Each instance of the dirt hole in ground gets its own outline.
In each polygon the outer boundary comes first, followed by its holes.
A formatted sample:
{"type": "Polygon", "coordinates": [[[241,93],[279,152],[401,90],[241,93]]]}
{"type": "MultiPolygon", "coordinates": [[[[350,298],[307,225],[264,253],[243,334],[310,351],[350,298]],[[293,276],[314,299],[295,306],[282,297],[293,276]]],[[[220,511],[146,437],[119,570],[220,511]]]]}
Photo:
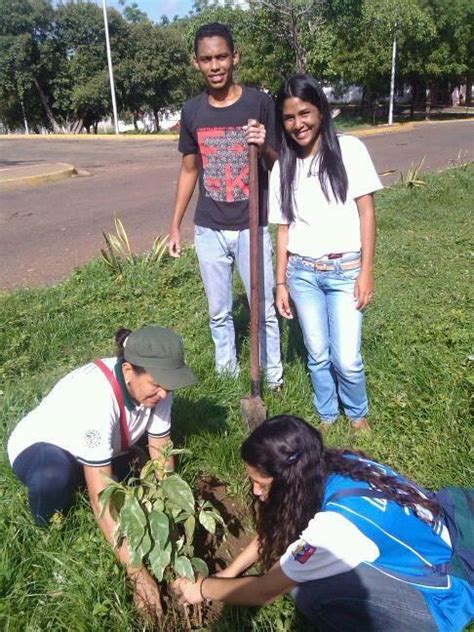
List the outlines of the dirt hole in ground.
{"type": "MultiPolygon", "coordinates": [[[[249,527],[251,520],[249,509],[246,504],[239,499],[227,496],[227,485],[214,477],[202,476],[197,480],[197,496],[211,502],[221,514],[226,525],[225,540],[219,532],[215,537],[202,531],[195,543],[195,555],[205,560],[208,566],[211,575],[226,567],[249,543],[254,536],[253,532],[249,527]]],[[[214,603],[204,604],[199,608],[189,608],[187,616],[180,607],[175,604],[171,594],[165,597],[167,609],[166,621],[158,629],[168,632],[181,632],[194,629],[205,629],[221,616],[223,608],[221,603],[214,603]]]]}

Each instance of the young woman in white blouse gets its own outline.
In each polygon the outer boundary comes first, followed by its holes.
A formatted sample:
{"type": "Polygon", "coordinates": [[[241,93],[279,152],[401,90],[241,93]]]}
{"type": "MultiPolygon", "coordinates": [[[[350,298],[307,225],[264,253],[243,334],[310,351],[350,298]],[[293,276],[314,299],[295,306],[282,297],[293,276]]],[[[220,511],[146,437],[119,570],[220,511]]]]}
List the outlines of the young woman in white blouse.
{"type": "Polygon", "coordinates": [[[308,365],[313,387],[315,408],[323,424],[332,424],[338,418],[340,401],[345,414],[355,430],[369,430],[367,419],[368,405],[365,376],[360,349],[363,311],[373,298],[374,286],[373,269],[376,233],[374,191],[383,188],[363,142],[352,136],[338,136],[333,125],[327,100],[319,84],[310,75],[293,75],[286,80],[277,100],[277,115],[283,130],[280,154],[271,174],[270,193],[270,222],[278,224],[277,237],[276,302],[279,313],[286,319],[293,318],[290,296],[295,307],[308,354],[308,365]]]}

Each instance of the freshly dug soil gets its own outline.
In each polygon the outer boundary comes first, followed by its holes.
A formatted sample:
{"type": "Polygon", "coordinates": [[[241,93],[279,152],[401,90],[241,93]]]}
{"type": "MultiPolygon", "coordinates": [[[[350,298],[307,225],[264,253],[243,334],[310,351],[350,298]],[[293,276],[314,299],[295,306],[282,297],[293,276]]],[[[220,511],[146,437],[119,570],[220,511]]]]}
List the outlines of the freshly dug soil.
{"type": "MultiPolygon", "coordinates": [[[[221,529],[215,536],[201,531],[202,539],[197,538],[195,545],[195,555],[205,560],[209,568],[209,573],[213,574],[224,568],[247,546],[254,536],[253,532],[248,527],[250,520],[250,513],[248,507],[238,499],[226,497],[226,484],[214,478],[202,476],[198,481],[197,488],[199,497],[211,502],[221,514],[226,525],[225,540],[221,529]]],[[[165,598],[167,613],[166,618],[157,629],[168,632],[181,632],[194,629],[207,629],[210,624],[218,619],[223,609],[223,604],[217,602],[202,604],[201,608],[188,608],[187,616],[183,613],[183,609],[174,602],[173,595],[169,594],[165,598]]]]}

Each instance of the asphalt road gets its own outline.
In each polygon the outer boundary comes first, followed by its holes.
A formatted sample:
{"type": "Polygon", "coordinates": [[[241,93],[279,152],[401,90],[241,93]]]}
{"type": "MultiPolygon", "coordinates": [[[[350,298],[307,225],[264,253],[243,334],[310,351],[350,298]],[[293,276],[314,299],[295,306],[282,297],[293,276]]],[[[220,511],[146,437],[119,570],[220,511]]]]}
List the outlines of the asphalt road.
{"type": "MultiPolygon", "coordinates": [[[[0,168],[54,162],[72,163],[80,174],[70,179],[0,193],[0,288],[30,287],[57,282],[67,276],[74,268],[97,256],[103,243],[102,231],[113,231],[114,212],[123,220],[135,252],[149,248],[155,236],[167,234],[172,209],[180,158],[175,140],[123,138],[117,139],[84,138],[62,139],[48,137],[20,138],[4,135],[0,140],[0,168]]],[[[412,130],[363,138],[380,173],[390,169],[406,171],[411,163],[418,163],[425,154],[424,170],[437,170],[456,163],[460,154],[463,160],[474,159],[474,121],[457,121],[416,125],[412,130]]],[[[183,224],[183,238],[192,239],[192,208],[190,208],[183,224]]],[[[398,175],[382,177],[385,184],[400,179],[398,175]]]]}

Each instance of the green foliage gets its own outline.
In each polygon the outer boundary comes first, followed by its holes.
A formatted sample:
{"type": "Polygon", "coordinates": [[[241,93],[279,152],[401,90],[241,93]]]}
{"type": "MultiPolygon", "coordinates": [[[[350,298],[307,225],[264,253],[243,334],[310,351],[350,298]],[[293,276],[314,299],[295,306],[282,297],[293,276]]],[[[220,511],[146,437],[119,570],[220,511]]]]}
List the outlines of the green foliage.
{"type": "Polygon", "coordinates": [[[116,214],[114,220],[116,233],[102,233],[106,244],[106,248],[101,250],[102,259],[111,269],[117,278],[122,278],[127,267],[140,265],[144,269],[160,262],[166,251],[168,236],[163,237],[156,236],[153,242],[151,249],[144,255],[139,256],[133,253],[127,233],[123,224],[116,214]]]}
{"type": "Polygon", "coordinates": [[[420,171],[423,165],[425,160],[425,156],[423,156],[419,163],[415,165],[411,164],[405,175],[400,171],[401,181],[400,179],[401,184],[407,188],[419,187],[423,187],[427,185],[427,182],[420,177],[420,171]]]}
{"type": "MultiPolygon", "coordinates": [[[[432,489],[450,485],[471,486],[474,474],[472,416],[473,358],[472,266],[468,260],[473,230],[474,165],[426,176],[427,187],[409,189],[397,185],[377,194],[378,236],[376,271],[376,301],[365,311],[363,348],[371,410],[371,436],[354,435],[344,419],[339,420],[324,439],[331,446],[357,448],[432,489]]],[[[249,392],[248,314],[243,286],[236,283],[234,311],[242,375],[235,379],[217,377],[214,372],[214,350],[208,326],[207,304],[193,248],[186,248],[179,259],[165,258],[155,267],[127,266],[118,282],[101,261],[92,262],[56,286],[0,294],[0,438],[5,447],[8,434],[22,416],[36,406],[61,376],[92,359],[113,353],[113,332],[120,326],[134,328],[154,321],[183,335],[187,360],[200,380],[196,386],[175,393],[172,414],[172,430],[174,445],[192,452],[179,460],[179,475],[190,482],[203,473],[227,482],[227,495],[236,497],[236,504],[247,502],[245,475],[238,451],[245,434],[239,400],[249,392]]],[[[3,545],[0,560],[0,628],[8,632],[20,630],[72,630],[80,632],[144,632],[132,603],[132,589],[97,527],[86,497],[81,493],[69,514],[46,530],[35,529],[29,516],[26,493],[11,471],[4,450],[0,455],[0,537],[3,545]]],[[[281,393],[261,391],[270,415],[291,411],[317,425],[301,335],[296,321],[281,325],[285,383],[281,393]]],[[[210,628],[215,632],[248,630],[254,632],[302,632],[305,628],[289,597],[258,609],[226,608],[210,628]]],[[[161,547],[147,556],[159,568],[163,567],[166,525],[159,512],[153,528],[161,547]]],[[[241,517],[243,530],[252,531],[249,515],[241,517]]],[[[161,632],[172,632],[171,623],[161,632]]]]}
{"type": "MultiPolygon", "coordinates": [[[[179,110],[183,102],[203,87],[202,80],[190,64],[194,34],[201,24],[215,20],[230,26],[242,57],[235,79],[276,93],[285,77],[297,70],[310,72],[322,81],[345,86],[354,82],[363,88],[366,101],[372,103],[389,92],[392,45],[395,33],[397,41],[397,85],[411,84],[420,100],[425,99],[426,89],[438,83],[447,92],[449,84],[463,83],[469,78],[474,62],[474,4],[469,0],[290,0],[250,0],[244,10],[238,2],[198,0],[188,16],[171,21],[165,17],[155,25],[135,3],[122,0],[122,14],[114,9],[107,9],[117,100],[122,118],[137,121],[144,112],[152,113],[158,130],[160,117],[169,111],[179,110]]],[[[0,121],[12,128],[24,127],[26,120],[32,130],[43,125],[54,131],[97,130],[98,122],[112,112],[102,10],[93,0],[67,1],[53,4],[51,0],[0,0],[0,121]]]]}
{"type": "MultiPolygon", "coordinates": [[[[209,501],[201,500],[197,502],[190,487],[180,475],[168,471],[161,460],[151,460],[141,470],[139,478],[132,478],[128,485],[111,481],[101,494],[102,512],[108,505],[117,522],[116,545],[120,545],[123,538],[127,540],[132,565],[138,567],[143,564],[148,565],[153,575],[161,582],[165,577],[168,582],[177,577],[186,577],[194,582],[198,574],[208,576],[208,569],[206,563],[194,555],[197,521],[208,532],[215,535],[217,524],[224,528],[224,522],[219,512],[209,501]]],[[[183,449],[174,449],[172,445],[165,449],[163,456],[165,460],[183,453],[183,449]]]]}
{"type": "MultiPolygon", "coordinates": [[[[422,187],[427,186],[427,181],[421,178],[420,173],[422,167],[425,161],[425,157],[424,155],[417,165],[412,163],[405,174],[401,171],[399,171],[400,177],[400,183],[403,187],[407,188],[411,188],[422,187]]],[[[379,175],[383,176],[388,175],[396,172],[396,170],[386,170],[379,175]]]]}

